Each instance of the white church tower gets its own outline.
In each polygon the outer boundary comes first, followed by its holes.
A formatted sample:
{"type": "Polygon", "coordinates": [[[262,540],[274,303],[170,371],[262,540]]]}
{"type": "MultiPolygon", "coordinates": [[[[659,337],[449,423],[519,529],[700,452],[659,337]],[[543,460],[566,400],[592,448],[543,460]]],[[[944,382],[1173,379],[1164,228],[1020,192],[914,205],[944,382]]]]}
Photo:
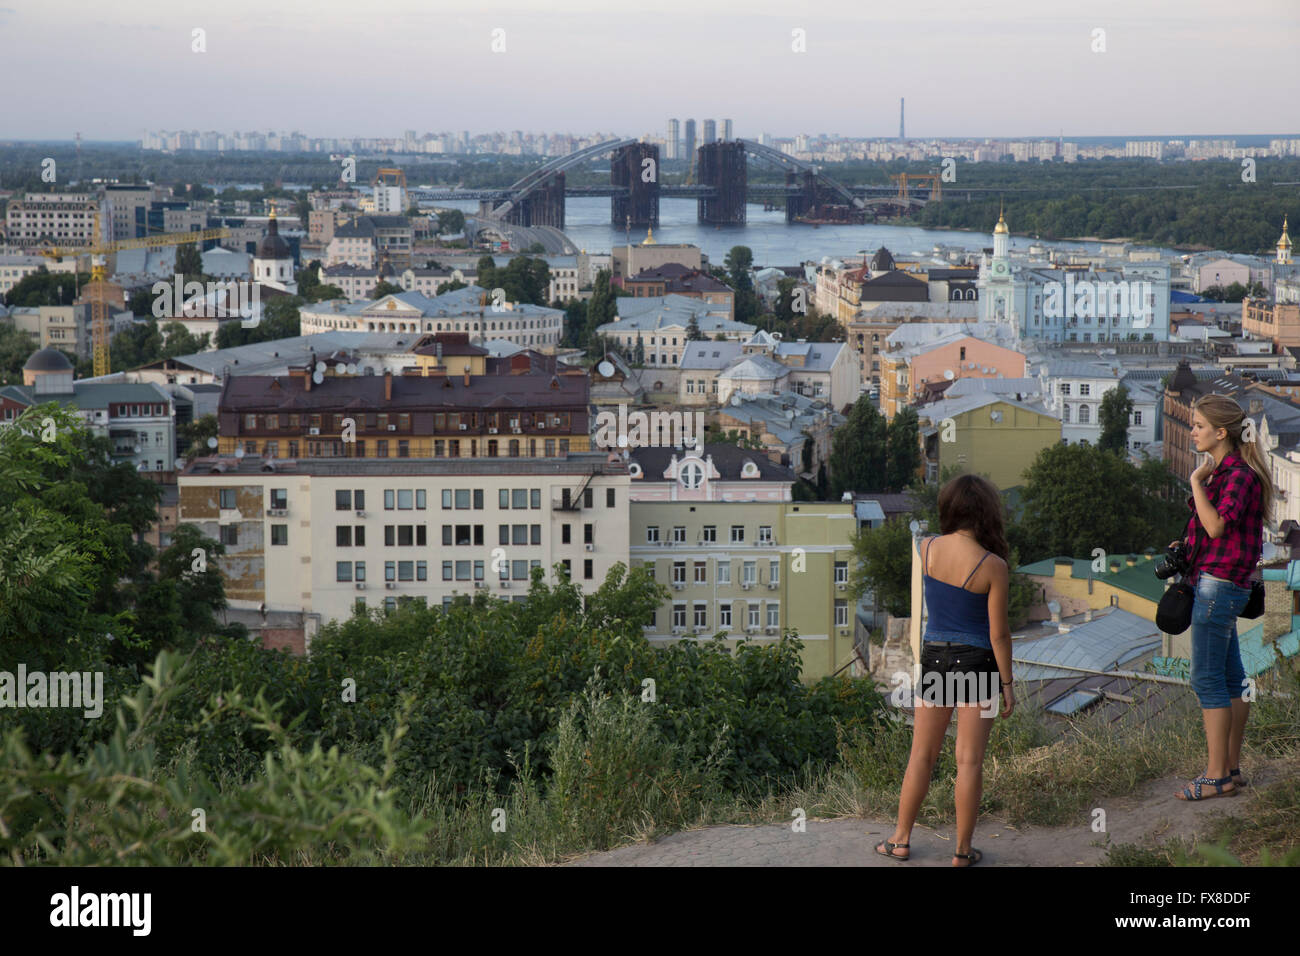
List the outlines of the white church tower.
{"type": "Polygon", "coordinates": [[[268,234],[258,243],[253,259],[253,280],[263,285],[279,289],[292,294],[297,294],[297,285],[294,276],[293,259],[292,252],[288,244],[278,233],[278,225],[274,205],[272,205],[268,223],[268,234]]]}

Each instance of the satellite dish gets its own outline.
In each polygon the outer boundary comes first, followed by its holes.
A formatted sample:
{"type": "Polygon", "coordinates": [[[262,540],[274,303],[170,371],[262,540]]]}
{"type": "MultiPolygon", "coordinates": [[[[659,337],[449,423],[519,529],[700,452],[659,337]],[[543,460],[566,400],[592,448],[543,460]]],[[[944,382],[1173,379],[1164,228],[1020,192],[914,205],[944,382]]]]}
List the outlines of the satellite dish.
{"type": "Polygon", "coordinates": [[[245,452],[243,448],[236,448],[234,453],[236,458],[241,459],[245,456],[245,452]]]}
{"type": "Polygon", "coordinates": [[[174,463],[177,470],[183,469],[185,465],[185,459],[181,458],[177,458],[174,463]]]}
{"type": "Polygon", "coordinates": [[[346,366],[346,370],[349,375],[356,375],[358,371],[358,365],[354,362],[350,363],[346,366]]]}
{"type": "Polygon", "coordinates": [[[742,402],[741,398],[739,394],[733,394],[730,400],[730,404],[734,407],[739,407],[742,402]]]}
{"type": "Polygon", "coordinates": [[[600,375],[607,378],[612,377],[614,374],[615,369],[612,363],[606,360],[603,360],[597,366],[597,370],[600,375]]]}
{"type": "Polygon", "coordinates": [[[323,373],[321,371],[317,371],[313,373],[312,379],[315,384],[322,384],[324,377],[323,373]]]}
{"type": "Polygon", "coordinates": [[[326,363],[322,361],[317,361],[315,371],[319,373],[324,373],[327,368],[326,363]]]}
{"type": "Polygon", "coordinates": [[[920,531],[920,523],[916,520],[912,520],[909,524],[909,529],[914,536],[920,531]]]}
{"type": "Polygon", "coordinates": [[[789,421],[793,421],[796,417],[796,413],[792,408],[786,411],[786,416],[789,421]]]}
{"type": "Polygon", "coordinates": [[[210,437],[207,441],[207,446],[212,449],[218,448],[218,439],[215,437],[210,437]]]}
{"type": "Polygon", "coordinates": [[[950,369],[946,369],[944,372],[944,378],[949,381],[954,380],[955,376],[954,372],[950,369]]]}
{"type": "Polygon", "coordinates": [[[1061,605],[1056,601],[1050,601],[1047,606],[1050,613],[1059,613],[1061,610],[1061,605]]]}

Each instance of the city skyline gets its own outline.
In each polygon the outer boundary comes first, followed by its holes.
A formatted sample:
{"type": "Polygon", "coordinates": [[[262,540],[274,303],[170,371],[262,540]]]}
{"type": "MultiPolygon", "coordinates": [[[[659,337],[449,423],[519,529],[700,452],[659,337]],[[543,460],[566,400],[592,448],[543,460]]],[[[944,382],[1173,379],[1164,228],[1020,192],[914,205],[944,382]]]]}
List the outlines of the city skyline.
{"type": "Polygon", "coordinates": [[[134,141],[147,129],[297,129],[309,137],[385,137],[406,129],[608,129],[630,137],[661,130],[668,116],[732,118],[738,135],[787,137],[832,129],[852,138],[891,138],[897,129],[898,99],[906,96],[910,139],[1009,138],[1176,135],[1159,131],[1230,127],[1271,131],[1279,117],[1260,89],[1285,90],[1292,81],[1287,64],[1300,10],[1279,0],[1243,0],[1229,17],[1205,0],[1185,4],[1174,19],[1154,4],[1099,0],[1085,14],[1046,13],[1028,0],[997,4],[925,3],[902,10],[866,11],[835,1],[813,13],[762,0],[737,13],[720,4],[664,0],[653,17],[630,17],[585,0],[568,0],[558,12],[502,3],[468,12],[437,10],[405,0],[386,6],[384,16],[333,0],[314,5],[311,16],[238,0],[221,7],[126,0],[107,21],[64,1],[30,9],[0,8],[11,72],[43,77],[40,97],[16,98],[6,111],[7,139],[67,141],[78,130],[85,141],[134,141]],[[51,72],[51,42],[79,49],[51,72]],[[1251,69],[1200,70],[1206,56],[1251,69]],[[108,85],[109,95],[92,104],[88,92],[108,85]],[[1160,119],[1151,117],[1151,101],[1160,102],[1160,119]],[[390,74],[372,64],[399,63],[390,74]]]}

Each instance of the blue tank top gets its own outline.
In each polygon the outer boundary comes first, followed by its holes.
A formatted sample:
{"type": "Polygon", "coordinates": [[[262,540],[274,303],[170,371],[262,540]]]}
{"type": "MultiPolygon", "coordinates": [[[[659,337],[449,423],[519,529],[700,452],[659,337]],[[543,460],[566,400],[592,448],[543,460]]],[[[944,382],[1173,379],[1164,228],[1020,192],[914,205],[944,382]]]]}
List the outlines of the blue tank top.
{"type": "MultiPolygon", "coordinates": [[[[987,604],[989,595],[966,591],[965,586],[991,552],[986,552],[960,588],[938,580],[923,572],[924,596],[929,613],[923,641],[943,641],[966,644],[992,650],[987,604]]],[[[928,566],[928,554],[933,537],[926,542],[925,566],[928,566]]]]}

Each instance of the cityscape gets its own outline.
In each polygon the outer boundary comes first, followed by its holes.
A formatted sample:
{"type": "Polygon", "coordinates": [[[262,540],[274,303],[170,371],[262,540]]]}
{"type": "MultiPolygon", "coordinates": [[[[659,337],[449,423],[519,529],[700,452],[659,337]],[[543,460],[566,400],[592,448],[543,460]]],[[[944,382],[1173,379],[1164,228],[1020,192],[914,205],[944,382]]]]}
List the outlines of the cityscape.
{"type": "MultiPolygon", "coordinates": [[[[127,50],[141,32],[182,38],[157,61],[188,93],[162,89],[153,108],[131,72],[105,116],[65,108],[72,79],[53,81],[47,112],[23,105],[0,144],[0,859],[21,867],[239,867],[278,892],[287,869],[365,866],[893,866],[874,858],[1033,867],[1268,865],[1299,863],[1300,534],[1300,133],[1255,103],[1262,77],[1210,93],[1177,45],[1211,42],[1212,27],[1154,27],[1101,1],[1097,20],[977,15],[958,4],[873,16],[837,6],[841,36],[761,3],[724,39],[728,10],[702,5],[719,64],[705,67],[702,40],[647,23],[644,61],[607,13],[573,3],[574,40],[533,10],[446,14],[408,85],[377,69],[369,115],[357,97],[363,71],[416,59],[401,24],[430,28],[431,13],[401,3],[368,26],[331,2],[306,22],[242,4],[194,21],[145,2],[106,32],[127,50]],[[1196,568],[1178,549],[1201,533],[1222,562],[1242,502],[1218,498],[1217,414],[1237,415],[1241,469],[1264,475],[1257,554],[1239,580],[1207,579],[1243,589],[1235,617],[1219,606],[1255,717],[1239,717],[1222,773],[1203,682],[1209,609],[1172,629],[1168,598],[1196,568]],[[976,595],[1000,713],[972,760],[965,712],[936,732],[920,683],[955,611],[976,595]],[[1165,795],[1196,773],[1185,801],[1242,776],[1252,782],[1221,816],[1191,812],[1165,795]],[[911,69],[901,49],[984,60],[911,69]],[[1061,43],[1008,60],[1017,32],[1061,43]],[[392,36],[387,54],[361,56],[360,30],[392,36]],[[808,87],[780,72],[811,48],[808,87]],[[881,56],[855,67],[849,33],[881,56]],[[348,82],[318,66],[351,55],[348,82]],[[566,75],[542,92],[539,65],[566,75]],[[771,32],[772,50],[736,51],[771,32]]],[[[1263,26],[1223,28],[1226,57],[1281,46],[1297,14],[1247,0],[1263,26]]],[[[37,902],[57,928],[101,907],[66,875],[37,902]]],[[[1132,880],[1096,918],[1113,929],[1127,913],[1165,917],[1132,880]]],[[[46,13],[0,11],[17,38],[40,34],[46,13]]],[[[683,33],[692,8],[668,4],[683,33]]]]}

